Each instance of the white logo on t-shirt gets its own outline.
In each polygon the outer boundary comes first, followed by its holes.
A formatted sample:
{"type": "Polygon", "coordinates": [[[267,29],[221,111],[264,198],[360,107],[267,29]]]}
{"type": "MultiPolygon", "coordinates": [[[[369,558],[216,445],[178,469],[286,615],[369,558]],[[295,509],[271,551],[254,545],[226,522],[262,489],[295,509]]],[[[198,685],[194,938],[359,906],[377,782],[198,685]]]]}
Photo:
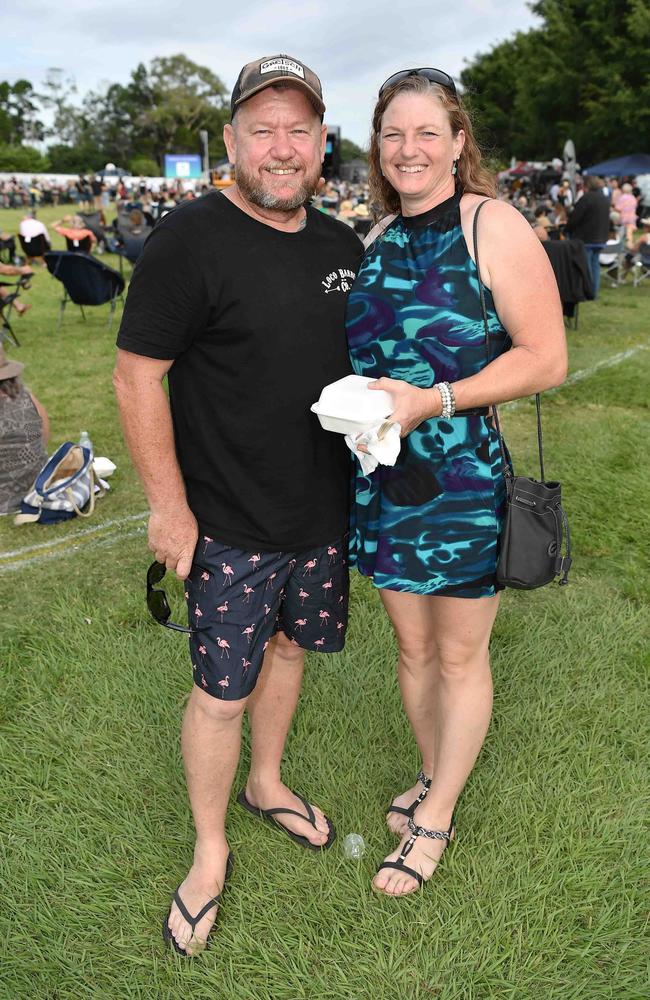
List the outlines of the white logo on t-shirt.
{"type": "Polygon", "coordinates": [[[336,291],[343,292],[349,291],[356,276],[356,273],[349,269],[343,268],[339,268],[329,273],[321,282],[325,290],[325,294],[336,291]]]}
{"type": "Polygon", "coordinates": [[[299,64],[289,59],[283,58],[276,58],[278,59],[269,60],[261,64],[260,69],[261,74],[272,72],[280,72],[293,74],[304,80],[304,68],[299,64]]]}

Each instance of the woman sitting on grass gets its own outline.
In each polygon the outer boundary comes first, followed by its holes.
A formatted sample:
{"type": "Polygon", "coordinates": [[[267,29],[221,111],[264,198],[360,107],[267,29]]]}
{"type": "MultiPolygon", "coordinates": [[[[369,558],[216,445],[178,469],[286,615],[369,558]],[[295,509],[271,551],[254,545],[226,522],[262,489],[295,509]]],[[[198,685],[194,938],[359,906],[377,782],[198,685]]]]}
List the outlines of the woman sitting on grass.
{"type": "Polygon", "coordinates": [[[0,343],[0,516],[20,509],[21,500],[29,490],[47,458],[45,447],[49,438],[49,422],[46,410],[24,385],[20,376],[24,367],[22,363],[8,360],[0,343]]]}

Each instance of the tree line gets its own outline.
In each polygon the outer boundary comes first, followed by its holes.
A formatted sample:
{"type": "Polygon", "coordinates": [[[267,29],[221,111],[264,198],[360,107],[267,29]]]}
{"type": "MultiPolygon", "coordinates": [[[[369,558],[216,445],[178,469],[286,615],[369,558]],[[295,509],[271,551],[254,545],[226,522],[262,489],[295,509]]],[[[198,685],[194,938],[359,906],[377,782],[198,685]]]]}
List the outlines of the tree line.
{"type": "Polygon", "coordinates": [[[108,161],[134,173],[161,174],[165,153],[199,153],[199,129],[208,131],[211,161],[226,155],[221,136],[223,125],[229,118],[229,92],[219,77],[206,67],[198,65],[181,53],[173,56],[153,58],[149,66],[138,64],[125,85],[114,82],[101,91],[90,91],[78,102],[75,80],[58,67],[49,70],[39,93],[27,80],[0,83],[0,169],[77,173],[95,172],[108,161]],[[42,139],[53,140],[43,155],[30,144],[42,139]],[[50,123],[46,128],[41,119],[44,108],[50,112],[50,123]]]}
{"type": "Polygon", "coordinates": [[[636,152],[650,152],[650,74],[647,63],[650,46],[650,5],[647,0],[538,0],[529,7],[541,20],[539,27],[518,34],[476,57],[459,75],[483,143],[500,158],[545,160],[561,155],[565,141],[570,138],[575,142],[578,161],[584,166],[615,156],[636,152]]]}
{"type": "MultiPolygon", "coordinates": [[[[503,165],[511,158],[545,160],[561,154],[566,138],[574,140],[579,161],[584,165],[619,154],[650,151],[650,77],[647,54],[650,48],[650,5],[647,0],[537,0],[529,5],[539,19],[539,26],[517,34],[471,60],[460,73],[460,83],[476,123],[479,136],[494,162],[503,165]]],[[[162,173],[165,153],[199,153],[198,130],[208,131],[211,163],[225,156],[221,130],[229,117],[229,92],[218,75],[181,54],[153,59],[148,66],[139,63],[126,84],[113,83],[78,99],[74,80],[61,69],[50,69],[39,92],[26,80],[0,82],[0,170],[95,172],[109,161],[136,174],[162,173]],[[51,140],[44,155],[32,144],[51,140]],[[46,108],[51,119],[46,127],[41,119],[46,108]]],[[[354,143],[343,139],[343,159],[350,159],[362,152],[354,143]]]]}

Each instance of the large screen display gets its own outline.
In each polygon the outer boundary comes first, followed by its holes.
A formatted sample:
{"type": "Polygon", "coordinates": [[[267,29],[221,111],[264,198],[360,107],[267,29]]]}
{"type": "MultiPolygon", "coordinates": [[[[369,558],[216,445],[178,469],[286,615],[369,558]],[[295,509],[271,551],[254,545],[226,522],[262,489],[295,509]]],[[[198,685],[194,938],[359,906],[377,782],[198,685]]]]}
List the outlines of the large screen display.
{"type": "Polygon", "coordinates": [[[197,179],[201,177],[202,173],[201,156],[192,154],[165,154],[165,177],[176,179],[197,179]]]}

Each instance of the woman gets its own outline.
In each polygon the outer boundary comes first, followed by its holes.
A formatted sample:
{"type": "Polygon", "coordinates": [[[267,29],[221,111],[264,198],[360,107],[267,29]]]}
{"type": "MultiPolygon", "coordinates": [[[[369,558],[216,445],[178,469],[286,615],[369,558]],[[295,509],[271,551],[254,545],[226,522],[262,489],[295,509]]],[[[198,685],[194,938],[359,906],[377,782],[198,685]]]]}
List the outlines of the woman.
{"type": "Polygon", "coordinates": [[[389,390],[396,404],[391,419],[401,425],[402,447],[395,467],[380,466],[369,477],[357,473],[353,557],[361,573],[372,577],[395,629],[399,646],[398,675],[404,705],[422,756],[422,770],[415,785],[395,798],[386,821],[402,842],[378,870],[373,886],[394,896],[412,892],[431,876],[454,831],[453,810],[483,743],[491,715],[492,691],[488,645],[499,602],[495,574],[504,490],[498,439],[487,407],[560,384],[566,375],[566,351],[562,313],[554,276],[545,253],[529,224],[514,207],[494,199],[495,184],[483,167],[469,120],[449,75],[436,69],[396,72],[381,88],[374,113],[370,150],[370,193],[387,213],[399,213],[368,248],[349,299],[347,321],[352,363],[356,373],[375,377],[374,388],[389,390]],[[490,334],[489,364],[473,254],[472,225],[477,206],[487,198],[477,231],[490,334]]]}
{"type": "Polygon", "coordinates": [[[21,500],[31,487],[38,473],[47,459],[45,447],[49,438],[49,421],[45,409],[23,384],[20,375],[24,367],[22,363],[8,360],[0,343],[0,515],[19,510],[21,500]]]}
{"type": "Polygon", "coordinates": [[[617,201],[616,209],[620,214],[620,222],[625,230],[625,238],[626,246],[630,249],[632,249],[634,233],[636,228],[637,214],[637,206],[638,202],[633,193],[633,189],[631,183],[624,183],[622,186],[622,193],[617,201]]]}

